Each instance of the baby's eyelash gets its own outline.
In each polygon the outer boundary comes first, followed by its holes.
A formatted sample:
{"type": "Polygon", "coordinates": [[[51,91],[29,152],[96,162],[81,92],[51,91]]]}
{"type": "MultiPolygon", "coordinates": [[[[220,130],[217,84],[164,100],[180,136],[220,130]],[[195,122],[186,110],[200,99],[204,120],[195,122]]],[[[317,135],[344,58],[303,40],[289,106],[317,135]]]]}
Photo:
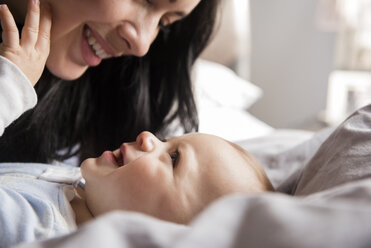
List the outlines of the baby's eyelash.
{"type": "Polygon", "coordinates": [[[180,155],[178,150],[176,150],[176,151],[169,154],[172,161],[173,168],[175,168],[177,166],[179,159],[179,157],[180,155]]]}

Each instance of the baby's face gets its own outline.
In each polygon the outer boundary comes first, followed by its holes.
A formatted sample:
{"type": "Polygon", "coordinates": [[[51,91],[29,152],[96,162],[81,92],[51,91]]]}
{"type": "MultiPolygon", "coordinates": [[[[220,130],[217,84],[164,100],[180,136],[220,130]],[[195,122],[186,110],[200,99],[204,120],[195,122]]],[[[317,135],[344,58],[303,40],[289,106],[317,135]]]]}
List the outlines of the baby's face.
{"type": "Polygon", "coordinates": [[[121,148],[112,152],[106,151],[100,157],[85,160],[81,166],[82,175],[86,180],[85,190],[88,207],[95,216],[116,209],[142,212],[162,219],[179,223],[187,223],[209,203],[219,197],[230,193],[241,192],[256,192],[261,191],[261,184],[257,176],[261,170],[260,166],[249,156],[245,156],[228,142],[215,136],[197,133],[171,138],[161,141],[149,132],[144,132],[137,136],[136,142],[122,144],[121,148]]]}

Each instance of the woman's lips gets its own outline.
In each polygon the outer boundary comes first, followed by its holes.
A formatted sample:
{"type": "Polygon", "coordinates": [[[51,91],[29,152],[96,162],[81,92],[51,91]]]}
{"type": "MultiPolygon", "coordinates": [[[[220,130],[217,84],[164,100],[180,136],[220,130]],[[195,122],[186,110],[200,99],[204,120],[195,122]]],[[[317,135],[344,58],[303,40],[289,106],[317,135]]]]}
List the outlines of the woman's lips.
{"type": "Polygon", "coordinates": [[[106,53],[113,57],[115,57],[119,56],[119,54],[115,52],[115,51],[103,38],[100,34],[93,29],[86,25],[86,29],[87,27],[91,32],[92,35],[100,45],[106,53]]]}
{"type": "Polygon", "coordinates": [[[88,42],[87,38],[85,34],[85,27],[82,32],[82,37],[81,46],[82,56],[86,64],[90,66],[96,66],[100,64],[102,60],[99,56],[97,56],[93,50],[88,42]]]}

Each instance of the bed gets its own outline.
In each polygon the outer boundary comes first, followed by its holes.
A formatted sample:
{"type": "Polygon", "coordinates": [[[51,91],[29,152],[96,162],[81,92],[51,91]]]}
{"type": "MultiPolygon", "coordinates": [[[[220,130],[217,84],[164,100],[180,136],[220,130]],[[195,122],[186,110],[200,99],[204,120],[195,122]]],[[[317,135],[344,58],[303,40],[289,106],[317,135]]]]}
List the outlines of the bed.
{"type": "MultiPolygon", "coordinates": [[[[139,213],[118,211],[104,215],[84,225],[75,232],[65,236],[23,245],[19,247],[195,247],[371,247],[371,105],[356,112],[337,128],[328,128],[315,133],[298,130],[277,130],[253,117],[250,118],[251,122],[245,122],[238,128],[250,130],[242,133],[220,132],[211,126],[203,125],[201,116],[201,131],[216,134],[232,140],[253,154],[263,165],[277,192],[255,195],[234,194],[219,199],[209,206],[187,226],[162,221],[139,213]],[[258,125],[262,133],[250,133],[253,122],[258,125]]],[[[247,99],[237,97],[229,105],[223,107],[240,111],[236,105],[247,99]]],[[[205,111],[209,107],[216,108],[214,104],[219,98],[212,99],[203,97],[197,99],[207,99],[213,103],[201,103],[205,111]]],[[[244,109],[249,102],[244,101],[244,109]]]]}

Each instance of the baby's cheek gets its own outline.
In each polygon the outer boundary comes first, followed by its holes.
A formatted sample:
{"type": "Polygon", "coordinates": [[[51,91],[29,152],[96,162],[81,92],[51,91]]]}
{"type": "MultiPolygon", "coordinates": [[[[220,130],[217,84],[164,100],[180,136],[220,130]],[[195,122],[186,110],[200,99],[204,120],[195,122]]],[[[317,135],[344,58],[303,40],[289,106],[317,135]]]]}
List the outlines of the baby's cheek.
{"type": "Polygon", "coordinates": [[[140,159],[136,162],[138,162],[135,166],[135,176],[139,179],[145,184],[149,187],[158,187],[162,184],[167,183],[172,177],[172,168],[169,167],[171,166],[157,159],[143,158],[145,159],[140,159]]]}

